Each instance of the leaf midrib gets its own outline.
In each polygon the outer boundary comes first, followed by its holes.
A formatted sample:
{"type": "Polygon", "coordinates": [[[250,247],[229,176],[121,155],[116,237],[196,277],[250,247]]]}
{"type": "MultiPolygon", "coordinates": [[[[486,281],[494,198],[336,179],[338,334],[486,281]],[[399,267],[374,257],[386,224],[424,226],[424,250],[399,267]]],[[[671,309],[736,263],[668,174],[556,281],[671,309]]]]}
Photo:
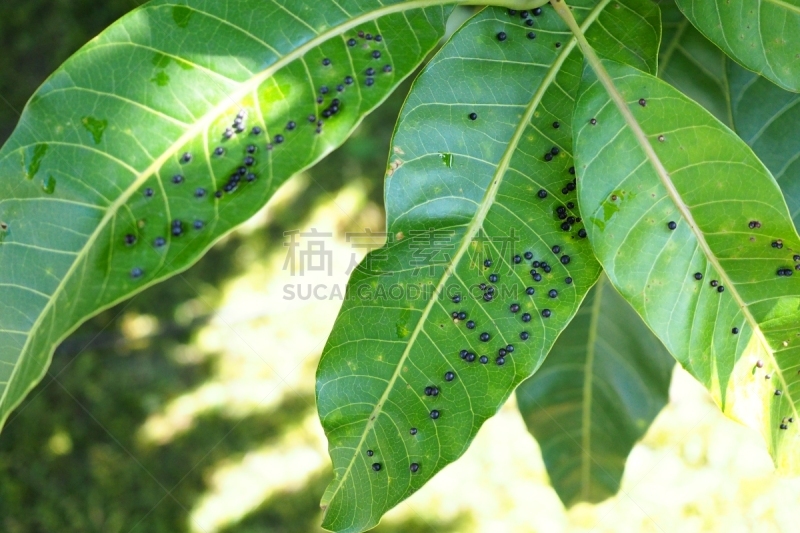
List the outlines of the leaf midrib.
{"type": "MultiPolygon", "coordinates": [[[[566,60],[577,44],[577,39],[572,37],[548,71],[526,109],[503,155],[493,176],[492,181],[464,235],[461,244],[449,263],[425,307],[404,351],[397,363],[396,368],[385,390],[368,419],[358,444],[353,451],[353,456],[330,496],[322,500],[321,507],[326,510],[347,479],[372,427],[382,412],[382,406],[388,398],[401,371],[403,364],[408,357],[417,337],[424,327],[428,316],[437,301],[435,296],[440,293],[469,247],[472,239],[482,227],[485,219],[493,204],[500,186],[504,179],[517,146],[541,101],[546,91],[550,86],[566,60]]],[[[599,15],[612,0],[601,0],[587,17],[583,25],[584,30],[593,24],[599,15]]]]}
{"type": "Polygon", "coordinates": [[[644,132],[597,55],[595,54],[569,10],[561,0],[555,0],[553,4],[557,12],[569,25],[590,65],[634,135],[660,180],[665,187],[670,198],[688,224],[707,259],[717,271],[723,285],[728,287],[730,292],[763,348],[771,359],[782,388],[792,408],[794,415],[798,417],[798,411],[789,391],[781,369],[774,356],[774,351],[765,337],[760,325],[750,311],[749,307],[711,249],[689,210],[669,176],[668,172],[648,140],[644,132]]]}
{"type": "MultiPolygon", "coordinates": [[[[188,142],[208,129],[213,122],[228,109],[236,104],[281,69],[321,44],[364,23],[388,15],[405,11],[448,4],[464,4],[466,0],[411,0],[380,8],[350,19],[319,34],[291,52],[281,57],[259,74],[244,82],[220,103],[209,111],[170,146],[144,170],[138,174],[134,180],[115,201],[110,204],[95,231],[91,234],[31,327],[28,335],[0,398],[0,411],[1,411],[32,341],[45,318],[51,310],[72,277],[88,254],[106,226],[139,188],[188,142]]],[[[5,415],[0,414],[0,428],[12,409],[8,408],[5,415]]],[[[31,381],[27,393],[35,386],[36,381],[31,381]]]]}
{"type": "Polygon", "coordinates": [[[595,299],[592,306],[587,342],[586,359],[584,365],[584,375],[582,411],[582,444],[581,467],[581,499],[589,502],[590,491],[591,457],[591,411],[593,399],[593,367],[595,354],[599,320],[605,281],[605,275],[601,275],[595,287],[595,299]]]}

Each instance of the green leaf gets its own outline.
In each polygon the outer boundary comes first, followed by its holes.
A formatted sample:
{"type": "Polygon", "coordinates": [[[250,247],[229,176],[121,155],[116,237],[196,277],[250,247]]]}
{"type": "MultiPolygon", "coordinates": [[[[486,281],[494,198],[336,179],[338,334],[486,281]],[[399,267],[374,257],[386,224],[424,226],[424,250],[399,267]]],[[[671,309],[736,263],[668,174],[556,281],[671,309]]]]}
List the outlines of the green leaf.
{"type": "Polygon", "coordinates": [[[0,424],[44,374],[55,346],[86,318],[190,266],[220,237],[255,213],[288,177],[313,164],[343,142],[363,117],[419,65],[441,37],[449,10],[429,0],[395,1],[366,0],[341,2],[240,0],[236,1],[187,0],[178,4],[157,0],[133,11],[79,51],[42,86],[29,103],[14,134],[0,153],[0,424]],[[325,119],[318,134],[308,115],[322,117],[334,97],[341,100],[338,114],[325,119]],[[235,190],[217,197],[240,166],[246,170],[235,190]],[[243,115],[242,132],[227,141],[223,134],[243,115]],[[358,38],[359,30],[383,37],[380,41],[358,38]],[[253,166],[246,167],[249,145],[255,150],[253,166]],[[316,100],[323,86],[330,88],[320,104],[316,100]],[[368,67],[377,71],[373,78],[364,75],[368,67]],[[250,133],[255,126],[264,130],[258,135],[250,133]]]}
{"type": "Polygon", "coordinates": [[[739,66],[691,26],[672,2],[661,2],[664,29],[659,76],[705,107],[743,138],[772,173],[783,190],[796,226],[800,225],[800,137],[795,133],[800,122],[800,95],[781,89],[769,81],[739,66]]]}
{"type": "Polygon", "coordinates": [[[517,401],[526,424],[538,442],[553,486],[564,504],[568,507],[580,502],[601,502],[617,493],[629,453],[667,402],[674,359],[631,307],[617,292],[605,277],[601,276],[573,320],[565,330],[538,371],[517,389],[517,401]]]}
{"type": "Polygon", "coordinates": [[[795,272],[793,256],[800,251],[800,243],[777,183],[745,143],[703,108],[666,83],[627,66],[594,58],[593,69],[586,71],[575,116],[576,165],[580,180],[579,197],[594,250],[613,284],[645,320],[679,362],[709,389],[726,413],[761,432],[780,471],[798,472],[798,424],[789,423],[787,418],[797,419],[798,381],[797,367],[800,362],[800,276],[778,276],[777,271],[795,272]],[[667,228],[670,221],[677,223],[674,231],[667,228]]]}
{"type": "MultiPolygon", "coordinates": [[[[329,441],[335,476],[321,503],[326,511],[324,528],[355,533],[376,525],[383,513],[416,491],[439,470],[462,455],[484,421],[495,413],[517,385],[537,368],[597,278],[600,270],[581,231],[582,223],[557,218],[559,205],[578,218],[570,183],[573,98],[580,80],[582,57],[561,20],[547,6],[532,26],[500,9],[485,9],[459,30],[419,76],[398,121],[386,184],[388,246],[371,254],[351,278],[346,300],[321,359],[317,377],[318,411],[329,441]],[[549,262],[548,272],[537,266],[538,283],[531,277],[531,259],[515,263],[512,256],[530,251],[532,260],[549,262]],[[480,282],[496,287],[493,300],[485,302],[480,282]],[[509,343],[515,347],[500,366],[495,360],[509,343]],[[467,312],[465,320],[453,321],[451,312],[467,312]],[[474,354],[475,361],[461,360],[461,350],[474,354]],[[426,396],[425,387],[437,387],[438,395],[426,396]],[[497,283],[487,279],[492,272],[500,275],[497,283]],[[489,342],[480,342],[480,333],[489,333],[489,342]],[[547,161],[553,147],[559,148],[558,155],[547,161]],[[452,371],[455,379],[447,381],[444,374],[452,371]]],[[[584,0],[577,9],[592,42],[605,54],[654,71],[661,26],[657,7],[648,1],[628,0],[621,2],[584,0]]]]}
{"type": "Polygon", "coordinates": [[[800,91],[800,62],[797,57],[800,46],[800,0],[740,0],[732,2],[728,0],[676,0],[677,4],[693,25],[728,55],[743,66],[762,75],[788,90],[800,91]]]}

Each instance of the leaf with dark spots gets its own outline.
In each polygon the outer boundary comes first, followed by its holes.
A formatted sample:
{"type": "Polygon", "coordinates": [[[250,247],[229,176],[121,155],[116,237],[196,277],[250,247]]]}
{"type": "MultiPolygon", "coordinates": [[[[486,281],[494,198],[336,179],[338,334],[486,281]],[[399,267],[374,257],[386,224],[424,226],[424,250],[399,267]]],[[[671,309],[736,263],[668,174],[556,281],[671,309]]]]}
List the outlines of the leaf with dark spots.
{"type": "Polygon", "coordinates": [[[29,102],[13,135],[0,152],[0,219],[5,226],[0,238],[0,425],[45,373],[55,346],[88,317],[194,264],[218,239],[257,212],[288,177],[314,164],[346,139],[362,119],[415,70],[441,38],[450,9],[425,0],[399,1],[364,0],[341,2],[236,0],[187,0],[178,4],[157,0],[136,9],[86,45],[49,78],[29,102]],[[391,71],[381,71],[367,88],[363,71],[375,61],[363,49],[380,50],[391,71]],[[382,36],[381,42],[361,40],[358,54],[345,44],[361,30],[382,36]],[[348,76],[355,81],[342,92],[320,98],[320,87],[341,85],[348,76]],[[304,119],[311,114],[323,121],[321,127],[304,119]],[[287,122],[296,121],[297,129],[285,131],[287,122]]]}
{"type": "Polygon", "coordinates": [[[796,370],[800,360],[800,277],[791,275],[800,241],[777,183],[749,147],[711,114],[666,83],[628,66],[595,58],[582,83],[574,120],[585,125],[575,129],[576,162],[583,180],[579,192],[580,207],[589,221],[587,228],[597,256],[613,284],[645,320],[677,360],[707,388],[726,414],[761,432],[780,472],[797,473],[800,468],[797,428],[780,429],[783,417],[797,417],[800,377],[796,370]],[[613,216],[596,224],[612,196],[622,189],[628,192],[613,216]],[[588,125],[589,117],[597,117],[598,126],[588,125]],[[668,221],[676,221],[676,230],[669,230],[668,221]],[[643,97],[648,102],[645,108],[636,103],[643,97]]]}
{"type": "MultiPolygon", "coordinates": [[[[540,365],[558,335],[569,322],[599,274],[599,266],[591,253],[575,203],[571,132],[574,103],[583,59],[565,25],[547,6],[537,18],[537,39],[525,37],[531,28],[504,9],[485,9],[465,24],[431,61],[414,84],[398,122],[385,187],[389,243],[369,256],[351,277],[346,300],[322,356],[317,376],[318,411],[328,438],[335,477],[323,499],[324,527],[341,532],[363,531],[375,525],[384,513],[424,485],[437,472],[463,454],[485,420],[495,414],[517,385],[540,365]],[[438,395],[426,395],[426,387],[437,387],[438,395]],[[370,466],[377,461],[382,469],[376,472],[370,466]],[[398,336],[397,325],[402,323],[404,335],[398,336]]],[[[584,0],[574,7],[594,45],[604,54],[655,71],[660,22],[657,7],[646,0],[618,2],[584,0]],[[637,36],[621,48],[614,30],[637,36]]]]}

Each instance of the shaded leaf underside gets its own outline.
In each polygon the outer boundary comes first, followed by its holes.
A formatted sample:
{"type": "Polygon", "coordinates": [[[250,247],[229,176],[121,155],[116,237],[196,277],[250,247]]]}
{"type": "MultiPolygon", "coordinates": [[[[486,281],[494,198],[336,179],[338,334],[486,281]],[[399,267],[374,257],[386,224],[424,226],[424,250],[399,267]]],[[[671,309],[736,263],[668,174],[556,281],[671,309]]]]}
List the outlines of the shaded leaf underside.
{"type": "Polygon", "coordinates": [[[449,9],[425,0],[400,1],[352,0],[337,2],[238,0],[189,0],[178,3],[157,0],[135,10],[80,50],[42,86],[29,103],[14,134],[0,152],[0,424],[44,374],[55,345],[87,317],[191,265],[222,235],[254,214],[289,176],[311,165],[344,141],[361,119],[419,65],[440,38],[449,9]],[[336,97],[340,100],[338,114],[324,117],[336,97]],[[381,36],[381,40],[360,38],[359,31],[381,36]]]}
{"type": "MultiPolygon", "coordinates": [[[[376,524],[382,514],[418,489],[439,470],[462,455],[483,422],[498,410],[517,384],[536,369],[600,273],[586,241],[578,235],[583,223],[557,218],[559,206],[577,219],[571,182],[571,122],[574,95],[580,78],[582,58],[562,21],[547,6],[532,26],[500,9],[486,9],[460,29],[417,79],[399,120],[385,187],[390,244],[369,256],[351,278],[346,301],[323,354],[317,377],[318,411],[328,438],[335,476],[323,499],[324,527],[337,531],[361,531],[376,524]],[[531,278],[532,261],[546,261],[550,272],[536,268],[540,283],[531,278]],[[480,284],[494,285],[496,292],[488,303],[480,284]],[[499,350],[511,344],[515,349],[498,365],[499,350]],[[528,251],[532,258],[514,263],[512,256],[528,251]],[[409,291],[422,286],[428,292],[415,298],[409,291]],[[452,320],[453,311],[467,313],[463,320],[452,320]],[[426,396],[425,387],[436,387],[438,394],[426,396]],[[481,342],[480,333],[488,333],[489,341],[481,342]],[[452,371],[455,379],[447,381],[444,374],[452,371]],[[544,155],[558,149],[551,161],[544,155]]],[[[595,47],[613,57],[653,71],[661,27],[657,8],[648,2],[630,1],[612,4],[587,0],[575,8],[595,47]],[[638,35],[621,48],[615,35],[638,35]]]]}
{"type": "Polygon", "coordinates": [[[581,502],[600,502],[616,494],[619,488],[628,455],[666,403],[674,359],[631,307],[616,291],[603,274],[587,296],[576,316],[556,342],[547,358],[537,372],[517,388],[517,401],[526,424],[539,443],[551,482],[563,503],[568,506],[581,502]]]}
{"type": "Polygon", "coordinates": [[[778,269],[794,269],[793,255],[800,251],[800,243],[777,183],[748,147],[700,106],[658,79],[620,64],[605,62],[609,75],[605,88],[588,69],[576,112],[577,167],[581,182],[578,195],[597,256],[611,280],[685,368],[709,388],[726,413],[760,431],[781,471],[792,472],[798,469],[797,425],[789,423],[786,429],[779,429],[789,416],[797,420],[798,370],[800,363],[800,276],[777,276],[778,269]],[[673,220],[678,225],[673,232],[666,225],[673,220]],[[759,221],[760,227],[749,228],[751,221],[759,221]],[[694,278],[695,272],[704,275],[700,282],[694,278]],[[619,97],[619,107],[610,99],[619,97]],[[598,125],[588,123],[595,116],[598,125]]]}

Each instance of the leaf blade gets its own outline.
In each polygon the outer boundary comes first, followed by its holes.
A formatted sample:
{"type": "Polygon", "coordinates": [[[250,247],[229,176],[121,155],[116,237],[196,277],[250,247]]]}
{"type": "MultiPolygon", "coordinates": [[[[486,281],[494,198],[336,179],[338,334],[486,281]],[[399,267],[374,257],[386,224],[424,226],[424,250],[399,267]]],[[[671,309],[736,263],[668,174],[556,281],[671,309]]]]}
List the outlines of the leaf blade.
{"type": "Polygon", "coordinates": [[[721,1],[675,0],[679,7],[694,26],[732,58],[747,68],[762,75],[784,88],[796,92],[800,90],[800,71],[796,59],[796,51],[800,45],[798,34],[800,27],[800,4],[795,0],[746,0],[736,4],[721,1]]]}
{"type": "Polygon", "coordinates": [[[674,359],[605,277],[601,278],[588,295],[577,315],[556,342],[541,368],[517,389],[518,404],[526,424],[539,443],[552,484],[565,506],[570,507],[580,502],[598,503],[618,493],[628,454],[667,402],[674,359]]]}
{"type": "Polygon", "coordinates": [[[429,1],[344,3],[352,12],[334,4],[312,9],[308,1],[287,7],[279,3],[241,2],[231,9],[227,2],[192,1],[176,6],[160,0],[136,9],[82,49],[49,79],[30,101],[17,129],[0,153],[0,294],[0,362],[0,424],[43,375],[55,346],[86,318],[193,264],[214,242],[260,208],[284,180],[316,162],[343,141],[359,122],[420,64],[443,32],[447,9],[429,1]],[[339,83],[344,110],[334,119],[324,121],[323,134],[316,135],[305,114],[322,115],[339,83]],[[251,121],[241,134],[221,135],[243,108],[251,121]],[[379,68],[391,60],[393,68],[367,86],[362,69],[371,64],[379,68]],[[386,24],[380,43],[357,38],[356,28],[380,33],[386,24]],[[403,30],[416,31],[417,41],[403,40],[403,30]],[[232,183],[233,170],[240,178],[230,191],[222,189],[232,183]],[[330,82],[321,105],[314,100],[330,82]],[[350,46],[342,36],[358,39],[358,47],[350,46]],[[247,135],[254,122],[262,134],[247,135]],[[380,61],[370,55],[373,50],[387,55],[380,61]],[[247,162],[251,144],[254,162],[247,162]],[[234,194],[246,187],[248,196],[234,194]],[[352,85],[342,80],[352,74],[352,85]]]}
{"type": "MultiPolygon", "coordinates": [[[[598,273],[597,265],[572,223],[563,231],[553,209],[552,198],[571,194],[557,192],[569,179],[572,93],[577,87],[581,63],[563,25],[548,8],[535,22],[536,39],[527,36],[531,26],[509,19],[505,11],[486,9],[460,29],[417,78],[398,124],[386,184],[387,232],[399,238],[368,258],[351,278],[345,303],[327,345],[317,372],[317,401],[321,421],[328,437],[335,476],[323,499],[326,528],[338,531],[360,531],[376,524],[383,513],[423,485],[437,471],[461,455],[484,420],[494,414],[516,385],[540,363],[558,332],[566,325],[598,273]],[[553,265],[553,272],[573,278],[550,300],[546,290],[534,297],[524,293],[527,282],[512,265],[510,249],[490,238],[511,236],[508,228],[516,230],[526,248],[540,260],[550,256],[554,238],[571,257],[553,265]],[[502,283],[488,305],[467,290],[479,282],[473,266],[490,256],[502,280],[509,278],[517,290],[504,298],[518,298],[518,313],[530,312],[530,323],[522,323],[519,314],[496,317],[502,283]],[[426,239],[449,229],[453,253],[438,261],[416,255],[414,238],[426,239]],[[356,297],[362,290],[430,285],[433,297],[372,300],[356,297]],[[453,328],[450,315],[454,290],[464,297],[457,305],[469,315],[453,328]],[[500,345],[516,347],[502,367],[495,363],[500,345]],[[491,332],[492,346],[475,342],[480,332],[491,332]],[[459,361],[459,351],[474,350],[474,362],[459,361]],[[536,154],[555,146],[560,150],[550,160],[536,154]],[[529,344],[518,341],[521,327],[530,327],[529,344]],[[425,387],[437,387],[441,394],[423,397],[425,387]],[[475,319],[477,327],[468,331],[462,321],[475,319]],[[473,83],[444,84],[441,80],[468,80],[473,83]],[[433,408],[441,415],[434,423],[428,416],[433,408]],[[537,196],[538,188],[548,193],[547,202],[537,196]],[[449,370],[455,373],[452,383],[443,377],[449,370]],[[372,472],[371,463],[379,464],[380,471],[372,472]],[[478,361],[485,354],[486,367],[478,361]]],[[[658,11],[648,2],[625,2],[626,10],[604,10],[609,2],[586,1],[579,6],[591,36],[609,54],[641,64],[641,60],[591,26],[600,17],[611,25],[617,20],[637,16],[646,34],[642,47],[652,69],[660,36],[658,11]]],[[[541,273],[549,288],[560,278],[541,273]]]]}
{"type": "Polygon", "coordinates": [[[584,186],[579,191],[580,204],[595,217],[590,231],[596,253],[613,283],[652,328],[682,365],[704,384],[729,416],[740,420],[761,432],[779,469],[792,473],[798,466],[794,445],[797,431],[778,428],[784,418],[796,415],[796,378],[788,373],[798,355],[784,338],[785,326],[798,318],[796,278],[775,281],[775,270],[787,262],[787,253],[770,246],[770,239],[783,238],[788,249],[798,249],[798,238],[776,182],[747,146],[702,108],[665,83],[621,65],[605,62],[602,85],[588,72],[577,114],[582,120],[594,113],[605,131],[585,127],[575,135],[584,186]],[[607,147],[628,147],[630,156],[605,178],[598,175],[596,166],[608,161],[596,139],[598,134],[604,136],[607,147]],[[729,215],[720,217],[709,205],[729,204],[729,215]],[[768,231],[746,230],[751,220],[760,220],[768,231]],[[760,360],[773,379],[765,380],[756,362],[760,360]],[[669,218],[679,223],[675,233],[665,228],[669,218]],[[664,276],[675,272],[681,277],[674,284],[664,276]],[[717,280],[723,291],[708,286],[709,280],[717,280]],[[703,282],[694,281],[692,272],[703,273],[703,282]],[[646,96],[646,108],[637,101],[646,96]],[[667,112],[664,101],[673,106],[667,112]],[[619,171],[628,173],[624,181],[619,171]]]}

